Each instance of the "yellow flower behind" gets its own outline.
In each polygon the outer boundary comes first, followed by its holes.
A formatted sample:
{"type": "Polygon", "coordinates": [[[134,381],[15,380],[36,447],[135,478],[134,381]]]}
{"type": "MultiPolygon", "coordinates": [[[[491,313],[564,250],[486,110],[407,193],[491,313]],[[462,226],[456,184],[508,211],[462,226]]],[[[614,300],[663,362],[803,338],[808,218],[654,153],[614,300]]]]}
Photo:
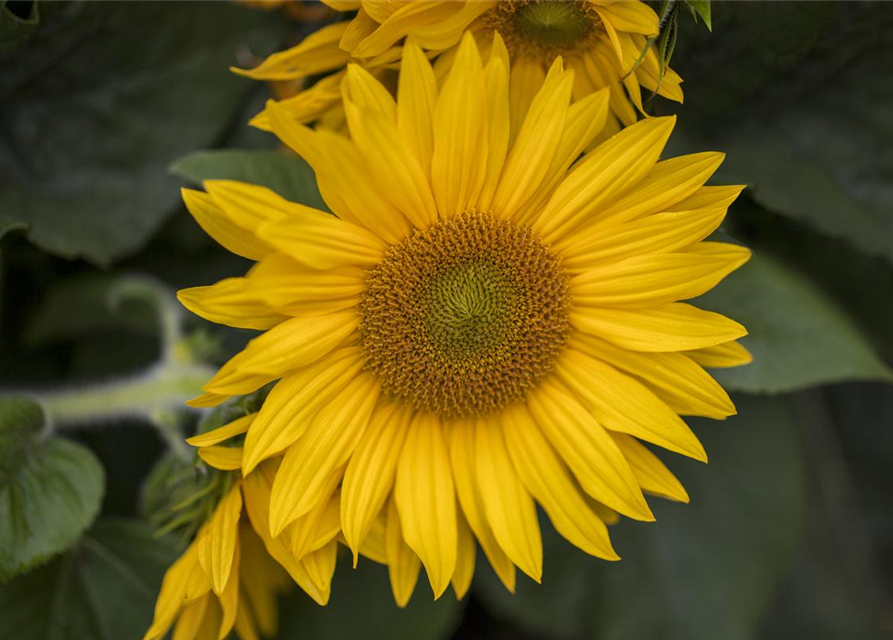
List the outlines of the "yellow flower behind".
{"type": "Polygon", "coordinates": [[[680,501],[689,499],[679,482],[643,441],[702,461],[706,452],[680,415],[724,418],[736,411],[725,392],[701,366],[736,366],[751,358],[735,341],[747,332],[737,322],[682,302],[701,295],[750,258],[746,248],[704,240],[719,226],[741,187],[703,186],[724,158],[716,152],[659,160],[676,119],[655,117],[634,124],[583,155],[609,117],[609,89],[572,99],[575,73],[557,59],[534,95],[522,123],[512,123],[510,55],[500,36],[494,36],[485,65],[472,34],[465,34],[442,86],[421,47],[406,44],[396,99],[362,67],[350,64],[341,90],[351,137],[299,125],[281,105],[269,105],[270,124],[279,138],[310,163],[332,215],[285,200],[266,188],[230,181],[207,181],[206,193],[184,190],[185,202],[201,226],[227,249],[258,262],[244,277],[179,292],[184,306],[214,322],[265,331],[219,370],[193,405],[210,406],[277,381],[246,433],[240,467],[248,480],[283,455],[270,485],[269,536],[276,541],[338,496],[341,531],[355,558],[374,536],[375,557],[386,559],[397,604],[407,603],[423,565],[436,598],[451,584],[461,598],[473,575],[476,541],[507,588],[514,589],[516,567],[537,581],[542,575],[542,548],[535,504],[539,504],[562,536],[592,556],[616,561],[606,525],[620,514],[646,522],[654,519],[642,492],[680,501]]]}
{"type": "Polygon", "coordinates": [[[173,640],[191,639],[223,640],[233,629],[242,640],[275,636],[278,628],[278,597],[293,581],[321,606],[328,602],[335,565],[340,527],[337,496],[330,496],[313,515],[293,524],[287,533],[274,539],[270,534],[269,515],[270,491],[279,460],[267,460],[248,476],[240,478],[242,448],[219,446],[220,442],[244,434],[256,414],[251,414],[211,432],[189,439],[190,444],[200,447],[199,456],[211,467],[233,474],[231,486],[220,499],[208,521],[203,524],[192,543],[166,573],[157,601],[153,622],[143,640],[160,640],[173,627],[173,640]]]}
{"type": "MultiPolygon", "coordinates": [[[[657,52],[647,41],[659,33],[659,19],[653,9],[638,0],[503,0],[418,0],[411,2],[327,2],[338,11],[358,10],[353,20],[332,24],[313,34],[297,46],[273,55],[255,69],[235,71],[259,80],[292,80],[340,70],[349,60],[370,68],[378,78],[400,58],[402,44],[412,41],[434,56],[441,56],[435,69],[440,78],[452,59],[463,32],[473,33],[486,63],[493,33],[498,31],[507,46],[512,64],[511,112],[518,127],[557,55],[562,56],[567,67],[574,70],[573,96],[578,100],[605,87],[610,91],[610,113],[600,140],[635,122],[644,111],[642,88],[680,103],[683,99],[680,76],[667,68],[662,79],[657,52]]],[[[322,118],[324,124],[334,129],[343,121],[338,88],[344,72],[331,75],[294,97],[284,101],[282,105],[295,120],[306,123],[322,118]]],[[[266,129],[270,125],[265,112],[253,123],[266,129]]]]}

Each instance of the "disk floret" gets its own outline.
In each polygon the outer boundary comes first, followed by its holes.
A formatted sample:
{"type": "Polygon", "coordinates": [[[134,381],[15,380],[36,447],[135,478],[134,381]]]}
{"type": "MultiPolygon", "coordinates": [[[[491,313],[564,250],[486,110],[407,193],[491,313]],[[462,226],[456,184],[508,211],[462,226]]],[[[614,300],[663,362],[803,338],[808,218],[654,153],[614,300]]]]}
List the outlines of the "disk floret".
{"type": "Polygon", "coordinates": [[[391,249],[381,263],[367,272],[367,290],[360,305],[362,340],[368,366],[378,376],[385,392],[404,398],[417,407],[447,418],[485,414],[519,399],[551,369],[552,362],[563,347],[569,331],[567,281],[559,260],[528,230],[485,213],[468,212],[415,233],[391,249]]]}
{"type": "Polygon", "coordinates": [[[602,34],[604,29],[599,15],[589,3],[575,0],[562,1],[546,0],[510,0],[501,2],[482,16],[483,23],[487,29],[500,32],[510,52],[514,55],[526,55],[550,60],[559,55],[567,56],[584,49],[602,34]]]}

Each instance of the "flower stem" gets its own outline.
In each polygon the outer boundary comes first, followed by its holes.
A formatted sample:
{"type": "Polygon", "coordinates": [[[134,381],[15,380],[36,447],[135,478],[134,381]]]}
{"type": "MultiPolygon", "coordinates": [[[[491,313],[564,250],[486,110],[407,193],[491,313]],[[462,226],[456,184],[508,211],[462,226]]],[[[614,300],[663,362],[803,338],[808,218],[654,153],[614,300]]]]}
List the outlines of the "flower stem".
{"type": "Polygon", "coordinates": [[[171,408],[185,409],[185,401],[201,393],[201,387],[213,374],[213,370],[205,366],[192,364],[186,365],[174,362],[159,365],[136,377],[116,380],[107,383],[34,394],[44,406],[52,428],[61,429],[90,426],[128,416],[137,416],[152,418],[157,411],[171,408]]]}

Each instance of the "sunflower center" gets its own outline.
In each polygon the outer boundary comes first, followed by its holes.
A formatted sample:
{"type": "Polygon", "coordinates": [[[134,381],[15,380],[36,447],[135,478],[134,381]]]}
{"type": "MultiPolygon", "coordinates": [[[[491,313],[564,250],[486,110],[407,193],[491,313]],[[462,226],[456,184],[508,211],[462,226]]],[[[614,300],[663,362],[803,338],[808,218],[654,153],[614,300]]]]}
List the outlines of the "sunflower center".
{"type": "Polygon", "coordinates": [[[562,349],[569,331],[567,282],[559,258],[545,248],[530,231],[482,213],[465,213],[416,233],[392,248],[381,263],[367,272],[367,290],[360,305],[362,340],[368,366],[379,379],[385,392],[446,418],[478,415],[496,410],[520,398],[551,369],[553,359],[562,349]]]}
{"type": "Polygon", "coordinates": [[[589,3],[576,0],[506,0],[483,15],[483,24],[491,30],[499,31],[512,54],[543,57],[550,62],[556,55],[567,55],[585,47],[586,43],[602,29],[601,19],[589,3]]]}

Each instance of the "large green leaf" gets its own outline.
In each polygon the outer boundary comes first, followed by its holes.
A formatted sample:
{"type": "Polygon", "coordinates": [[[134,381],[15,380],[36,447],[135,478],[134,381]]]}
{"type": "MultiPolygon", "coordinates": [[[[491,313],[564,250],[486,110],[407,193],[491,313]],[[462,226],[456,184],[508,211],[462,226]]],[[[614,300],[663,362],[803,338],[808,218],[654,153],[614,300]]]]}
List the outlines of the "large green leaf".
{"type": "Polygon", "coordinates": [[[216,179],[235,180],[265,186],[287,199],[320,209],[327,210],[318,189],[314,173],[308,164],[301,158],[273,151],[228,149],[212,151],[198,152],[177,160],[170,168],[171,172],[186,179],[195,185],[199,185],[205,180],[216,179]]]}
{"type": "Polygon", "coordinates": [[[98,523],[72,551],[35,571],[0,587],[0,640],[123,640],[140,638],[151,623],[154,602],[165,570],[174,560],[176,553],[167,540],[156,540],[148,526],[137,521],[111,520],[98,523]]]}
{"type": "Polygon", "coordinates": [[[61,438],[44,438],[44,416],[39,405],[27,398],[11,397],[0,399],[0,580],[5,580],[49,559],[73,545],[97,515],[102,500],[104,481],[103,470],[94,454],[83,446],[61,438]]]}
{"type": "Polygon", "coordinates": [[[722,312],[740,322],[748,329],[749,335],[740,341],[753,353],[754,361],[749,366],[713,371],[720,382],[729,389],[750,392],[783,392],[841,380],[881,380],[893,382],[893,374],[878,357],[856,323],[816,284],[797,271],[767,254],[758,252],[750,262],[698,301],[699,305],[722,312]]]}
{"type": "Polygon", "coordinates": [[[362,558],[356,571],[350,567],[350,559],[346,554],[340,557],[333,584],[331,600],[326,607],[320,607],[299,591],[280,607],[283,618],[279,637],[291,640],[365,640],[373,638],[386,638],[390,640],[434,640],[448,638],[457,624],[463,608],[450,591],[435,603],[423,572],[420,576],[416,591],[408,605],[403,611],[394,604],[386,568],[371,561],[362,558]]]}
{"type": "Polygon", "coordinates": [[[847,239],[866,252],[893,260],[893,165],[893,84],[889,79],[893,50],[889,45],[889,34],[893,26],[893,5],[886,3],[846,2],[797,3],[793,2],[724,3],[715,8],[713,37],[706,37],[691,26],[681,37],[675,65],[685,79],[686,99],[672,143],[676,152],[713,149],[729,152],[719,176],[725,181],[749,184],[756,200],[773,211],[801,221],[830,236],[847,239]]]}
{"type": "Polygon", "coordinates": [[[675,458],[669,462],[691,495],[691,505],[680,505],[652,499],[657,523],[624,522],[612,528],[612,540],[623,559],[615,564],[594,560],[547,530],[543,582],[542,587],[521,578],[515,597],[507,593],[489,569],[478,569],[474,589],[499,615],[550,637],[629,638],[754,638],[772,594],[801,535],[805,509],[805,481],[797,433],[785,398],[736,397],[740,414],[721,425],[699,420],[692,421],[710,456],[710,466],[675,458]]]}
{"type": "Polygon", "coordinates": [[[7,61],[0,76],[0,129],[0,227],[13,222],[27,223],[29,238],[40,247],[62,257],[82,257],[103,266],[141,247],[178,203],[177,180],[166,174],[167,165],[187,152],[213,145],[231,125],[243,99],[256,85],[227,71],[239,49],[275,48],[285,24],[278,16],[227,3],[186,2],[173,5],[157,2],[125,2],[117,3],[65,3],[44,20],[34,38],[7,61]]]}

